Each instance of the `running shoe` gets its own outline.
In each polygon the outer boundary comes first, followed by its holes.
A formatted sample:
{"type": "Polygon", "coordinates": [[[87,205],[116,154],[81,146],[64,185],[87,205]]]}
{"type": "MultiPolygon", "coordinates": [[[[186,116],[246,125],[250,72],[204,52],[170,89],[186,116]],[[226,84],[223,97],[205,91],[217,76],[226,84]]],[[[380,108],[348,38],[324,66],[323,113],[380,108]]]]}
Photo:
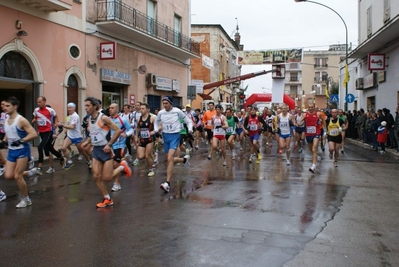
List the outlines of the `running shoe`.
{"type": "Polygon", "coordinates": [[[104,208],[108,206],[112,206],[113,204],[113,200],[111,199],[104,198],[102,201],[102,202],[96,204],[96,207],[99,208],[104,208]]]}
{"type": "Polygon", "coordinates": [[[266,147],[270,146],[269,145],[268,141],[267,143],[266,141],[266,147]]]}
{"type": "Polygon", "coordinates": [[[121,185],[119,184],[115,184],[114,182],[112,189],[111,187],[111,191],[116,192],[121,191],[121,185]]]}
{"type": "Polygon", "coordinates": [[[341,154],[344,154],[344,150],[342,148],[341,150],[341,154]]]}
{"type": "Polygon", "coordinates": [[[252,163],[253,161],[253,155],[251,154],[249,158],[249,163],[252,163]]]}
{"type": "Polygon", "coordinates": [[[138,166],[139,164],[139,159],[136,158],[133,163],[134,166],[138,166]]]}
{"type": "Polygon", "coordinates": [[[56,170],[52,167],[48,167],[50,168],[45,172],[48,174],[54,173],[55,171],[56,170]]]}
{"type": "Polygon", "coordinates": [[[65,170],[69,170],[73,165],[74,167],[74,163],[72,162],[67,162],[64,166],[63,170],[64,169],[65,170]]]}
{"type": "Polygon", "coordinates": [[[292,164],[290,162],[290,160],[286,160],[286,164],[288,165],[292,164]]]}
{"type": "Polygon", "coordinates": [[[190,165],[189,158],[190,160],[190,155],[186,155],[182,158],[186,159],[184,163],[186,166],[190,165]]]}
{"type": "Polygon", "coordinates": [[[0,202],[5,200],[7,198],[5,193],[2,191],[0,193],[0,202]]]}
{"type": "Polygon", "coordinates": [[[385,154],[385,152],[386,151],[382,150],[378,152],[381,154],[385,154]]]}
{"type": "Polygon", "coordinates": [[[168,182],[165,182],[161,184],[160,187],[162,189],[166,192],[164,193],[168,193],[170,190],[170,186],[168,182]]]}
{"type": "Polygon", "coordinates": [[[35,160],[33,156],[29,159],[31,160],[28,162],[28,168],[30,169],[34,168],[35,163],[34,160],[35,160]]]}
{"type": "Polygon", "coordinates": [[[338,167],[337,161],[334,161],[334,167],[338,167]]]}
{"type": "Polygon", "coordinates": [[[29,199],[27,199],[27,200],[23,198],[16,206],[16,208],[24,208],[29,206],[32,205],[32,201],[29,199]]]}
{"type": "Polygon", "coordinates": [[[39,175],[42,175],[43,173],[42,168],[38,167],[40,168],[34,168],[29,171],[29,175],[27,176],[32,176],[35,174],[30,172],[35,169],[36,170],[35,173],[39,175]]]}
{"type": "Polygon", "coordinates": [[[150,169],[147,176],[149,177],[153,177],[155,174],[155,173],[154,169],[150,169]]]}
{"type": "Polygon", "coordinates": [[[4,166],[0,167],[0,176],[4,174],[5,170],[5,166],[3,165],[4,166]]]}
{"type": "Polygon", "coordinates": [[[62,156],[62,157],[59,158],[61,167],[64,168],[66,163],[66,158],[62,156]]]}
{"type": "Polygon", "coordinates": [[[131,169],[128,165],[128,163],[124,160],[122,160],[120,164],[120,166],[123,166],[124,168],[123,172],[125,173],[126,178],[130,178],[131,174],[131,169]]]}
{"type": "Polygon", "coordinates": [[[263,158],[261,154],[259,153],[258,152],[257,159],[260,160],[263,158]]]}
{"type": "Polygon", "coordinates": [[[244,148],[240,147],[240,151],[243,151],[243,149],[244,148]]]}
{"type": "Polygon", "coordinates": [[[312,164],[312,165],[309,169],[310,172],[315,173],[316,166],[314,165],[316,164],[312,164]]]}
{"type": "Polygon", "coordinates": [[[190,151],[188,148],[185,150],[185,154],[188,155],[189,155],[190,151]]]}
{"type": "Polygon", "coordinates": [[[83,157],[80,153],[77,159],[79,161],[80,161],[84,158],[83,157]]]}
{"type": "Polygon", "coordinates": [[[223,166],[227,166],[227,164],[226,160],[224,160],[223,165],[223,166]]]}
{"type": "Polygon", "coordinates": [[[157,163],[158,161],[158,157],[159,153],[157,152],[155,152],[154,155],[154,163],[157,163]]]}
{"type": "Polygon", "coordinates": [[[303,149],[301,147],[298,152],[298,153],[302,153],[303,151],[303,149]]]}
{"type": "Polygon", "coordinates": [[[195,146],[195,149],[198,150],[199,148],[199,146],[195,146]]]}
{"type": "Polygon", "coordinates": [[[72,150],[71,149],[70,154],[71,159],[73,157],[75,153],[74,150],[72,150]]]}
{"type": "Polygon", "coordinates": [[[282,150],[281,149],[277,152],[280,154],[282,154],[282,150]]]}
{"type": "Polygon", "coordinates": [[[207,156],[208,160],[211,160],[211,155],[210,154],[207,156]]]}
{"type": "Polygon", "coordinates": [[[232,153],[232,159],[234,160],[236,156],[236,152],[234,150],[232,153]]]}

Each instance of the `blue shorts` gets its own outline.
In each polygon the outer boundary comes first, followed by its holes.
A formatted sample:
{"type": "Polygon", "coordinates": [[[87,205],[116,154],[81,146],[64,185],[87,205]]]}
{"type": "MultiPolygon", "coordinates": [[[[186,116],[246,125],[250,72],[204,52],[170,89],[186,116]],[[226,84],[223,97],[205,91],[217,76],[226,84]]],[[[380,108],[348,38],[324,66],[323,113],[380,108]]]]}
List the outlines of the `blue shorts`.
{"type": "Polygon", "coordinates": [[[12,150],[10,148],[8,154],[7,159],[10,163],[11,162],[15,163],[18,159],[21,159],[27,157],[29,160],[31,157],[31,153],[30,146],[28,145],[20,149],[12,150]]]}
{"type": "Polygon", "coordinates": [[[306,140],[308,144],[313,144],[313,139],[318,138],[316,139],[320,139],[320,135],[317,135],[313,136],[306,136],[306,140]]]}
{"type": "Polygon", "coordinates": [[[164,145],[164,152],[167,153],[168,153],[170,149],[177,150],[178,146],[179,148],[180,138],[180,133],[163,133],[163,138],[164,142],[163,147],[164,145]]]}
{"type": "Polygon", "coordinates": [[[250,139],[250,141],[252,144],[254,140],[258,141],[259,139],[259,134],[255,134],[255,135],[249,137],[250,139]]]}
{"type": "Polygon", "coordinates": [[[285,139],[293,137],[292,136],[291,134],[287,134],[283,135],[285,134],[280,134],[279,137],[285,139]]]}
{"type": "Polygon", "coordinates": [[[103,163],[109,160],[113,159],[114,155],[112,151],[112,153],[105,153],[103,150],[105,146],[105,145],[103,146],[93,146],[92,157],[94,159],[103,163]]]}
{"type": "Polygon", "coordinates": [[[72,144],[76,145],[82,142],[82,138],[73,138],[67,137],[71,140],[72,144]]]}
{"type": "Polygon", "coordinates": [[[243,129],[241,128],[237,128],[236,131],[239,136],[243,131],[243,129]]]}

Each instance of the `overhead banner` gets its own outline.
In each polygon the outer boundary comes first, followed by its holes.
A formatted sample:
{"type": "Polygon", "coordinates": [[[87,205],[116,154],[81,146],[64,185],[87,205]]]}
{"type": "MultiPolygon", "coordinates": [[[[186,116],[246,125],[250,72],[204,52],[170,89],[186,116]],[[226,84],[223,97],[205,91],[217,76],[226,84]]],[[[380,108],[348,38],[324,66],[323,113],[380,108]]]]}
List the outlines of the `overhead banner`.
{"type": "Polygon", "coordinates": [[[301,62],[302,58],[302,49],[287,49],[283,50],[269,50],[247,51],[238,51],[238,65],[251,65],[272,64],[278,64],[294,62],[301,62]]]}

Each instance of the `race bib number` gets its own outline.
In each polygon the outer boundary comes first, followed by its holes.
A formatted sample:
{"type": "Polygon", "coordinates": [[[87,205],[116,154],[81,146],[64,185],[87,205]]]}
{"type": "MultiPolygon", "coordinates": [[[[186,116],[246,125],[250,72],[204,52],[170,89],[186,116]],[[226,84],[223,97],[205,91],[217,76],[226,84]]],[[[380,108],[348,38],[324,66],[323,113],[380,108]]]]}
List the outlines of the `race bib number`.
{"type": "Polygon", "coordinates": [[[251,125],[249,127],[250,131],[254,131],[258,130],[258,125],[256,124],[251,125]]]}
{"type": "Polygon", "coordinates": [[[233,133],[233,128],[232,127],[228,127],[226,130],[226,133],[230,134],[233,133]]]}
{"type": "Polygon", "coordinates": [[[306,133],[311,134],[316,134],[316,126],[307,126],[306,129],[306,133]]]}
{"type": "Polygon", "coordinates": [[[214,130],[214,134],[217,135],[225,135],[225,130],[222,128],[217,128],[215,129],[214,130]]]}
{"type": "Polygon", "coordinates": [[[284,123],[280,123],[280,128],[288,127],[288,125],[285,121],[284,123]]]}
{"type": "Polygon", "coordinates": [[[207,125],[212,125],[212,120],[208,120],[207,123],[207,125]]]}
{"type": "Polygon", "coordinates": [[[140,133],[141,138],[149,138],[150,137],[150,133],[149,130],[141,130],[140,133]]]}
{"type": "Polygon", "coordinates": [[[166,132],[167,131],[171,131],[173,127],[172,124],[166,124],[165,127],[166,132]]]}
{"type": "Polygon", "coordinates": [[[329,135],[334,136],[338,136],[339,134],[339,130],[337,129],[332,129],[329,131],[329,135]]]}
{"type": "Polygon", "coordinates": [[[42,119],[38,119],[37,122],[38,126],[46,126],[46,120],[42,119]]]}

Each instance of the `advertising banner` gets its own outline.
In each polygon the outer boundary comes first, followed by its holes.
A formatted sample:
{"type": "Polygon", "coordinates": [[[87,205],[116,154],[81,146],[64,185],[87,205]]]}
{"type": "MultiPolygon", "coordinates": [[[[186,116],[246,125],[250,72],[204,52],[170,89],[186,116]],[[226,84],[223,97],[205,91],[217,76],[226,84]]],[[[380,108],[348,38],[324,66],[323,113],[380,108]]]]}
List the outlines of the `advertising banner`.
{"type": "Polygon", "coordinates": [[[238,65],[250,65],[271,64],[278,64],[294,62],[301,62],[302,58],[302,49],[285,49],[281,50],[270,50],[248,51],[238,51],[238,65]]]}

